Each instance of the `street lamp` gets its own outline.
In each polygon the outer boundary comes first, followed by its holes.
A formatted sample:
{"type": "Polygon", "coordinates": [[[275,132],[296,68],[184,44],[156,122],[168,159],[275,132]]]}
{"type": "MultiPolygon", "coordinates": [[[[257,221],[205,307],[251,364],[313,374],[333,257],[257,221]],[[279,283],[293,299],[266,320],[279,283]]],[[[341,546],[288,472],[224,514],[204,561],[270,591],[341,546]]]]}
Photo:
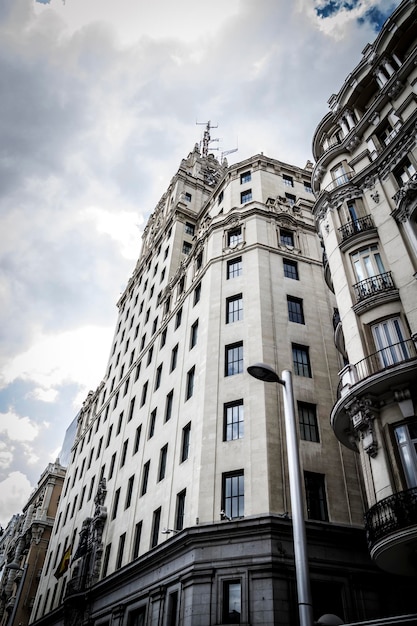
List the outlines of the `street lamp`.
{"type": "Polygon", "coordinates": [[[5,569],[11,571],[19,571],[23,572],[22,580],[19,583],[17,593],[10,618],[8,624],[11,626],[13,626],[18,607],[23,589],[28,564],[26,562],[24,568],[20,567],[18,563],[11,562],[5,565],[5,569]]]}
{"type": "Polygon", "coordinates": [[[255,378],[264,382],[275,382],[283,386],[283,392],[286,438],[292,516],[295,565],[300,626],[313,626],[313,617],[309,573],[305,524],[302,494],[300,462],[295,420],[294,399],[291,371],[287,370],[282,370],[282,379],[270,366],[260,363],[247,367],[248,373],[255,378]]]}

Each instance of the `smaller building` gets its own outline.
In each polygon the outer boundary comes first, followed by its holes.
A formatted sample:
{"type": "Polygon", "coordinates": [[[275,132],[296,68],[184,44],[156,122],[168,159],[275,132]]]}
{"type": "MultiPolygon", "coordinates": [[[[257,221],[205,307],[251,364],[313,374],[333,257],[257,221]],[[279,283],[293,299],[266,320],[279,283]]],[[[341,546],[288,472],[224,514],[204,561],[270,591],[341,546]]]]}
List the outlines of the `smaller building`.
{"type": "Polygon", "coordinates": [[[30,496],[21,515],[14,515],[2,536],[0,546],[0,563],[3,567],[3,573],[0,583],[0,626],[12,626],[16,624],[23,626],[28,624],[54,523],[66,471],[58,460],[47,466],[40,478],[37,486],[30,496]]]}

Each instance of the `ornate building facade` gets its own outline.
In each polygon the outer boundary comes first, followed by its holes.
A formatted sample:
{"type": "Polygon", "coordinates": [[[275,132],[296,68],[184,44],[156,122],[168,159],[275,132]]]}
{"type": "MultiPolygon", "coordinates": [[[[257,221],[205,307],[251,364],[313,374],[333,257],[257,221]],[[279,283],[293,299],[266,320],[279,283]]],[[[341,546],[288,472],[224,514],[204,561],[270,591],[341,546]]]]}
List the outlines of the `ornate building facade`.
{"type": "Polygon", "coordinates": [[[49,464],[41,476],[37,486],[31,495],[21,515],[14,515],[0,540],[0,562],[3,572],[0,584],[0,626],[27,625],[31,614],[54,522],[60,496],[65,477],[65,468],[57,461],[49,464]]]}
{"type": "Polygon", "coordinates": [[[330,111],[318,125],[313,142],[313,151],[316,162],[313,174],[313,186],[317,199],[314,209],[318,230],[325,249],[325,274],[328,285],[335,295],[338,309],[335,319],[335,340],[345,364],[340,373],[338,396],[331,413],[331,423],[336,436],[345,448],[358,451],[366,496],[366,534],[371,557],[378,566],[392,573],[415,576],[417,572],[417,379],[417,176],[417,8],[415,2],[404,1],[387,21],[374,43],[365,47],[362,60],[347,78],[339,92],[329,99],[330,111]]]}
{"type": "Polygon", "coordinates": [[[337,397],[337,373],[343,364],[332,337],[335,299],[323,279],[322,252],[312,211],[311,165],[301,169],[260,154],[229,167],[226,162],[219,163],[204,145],[201,153],[198,146],[183,160],[147,224],[137,265],[118,304],[119,315],[104,379],[94,392],[90,392],[79,415],[77,432],[56,522],[31,619],[38,624],[159,625],[208,626],[214,624],[297,624],[297,616],[292,529],[282,403],[279,388],[251,379],[245,368],[259,361],[293,370],[315,619],[324,613],[338,613],[345,622],[411,611],[413,599],[408,587],[375,569],[367,553],[363,528],[363,496],[356,452],[341,444],[334,436],[328,417],[337,397]]]}

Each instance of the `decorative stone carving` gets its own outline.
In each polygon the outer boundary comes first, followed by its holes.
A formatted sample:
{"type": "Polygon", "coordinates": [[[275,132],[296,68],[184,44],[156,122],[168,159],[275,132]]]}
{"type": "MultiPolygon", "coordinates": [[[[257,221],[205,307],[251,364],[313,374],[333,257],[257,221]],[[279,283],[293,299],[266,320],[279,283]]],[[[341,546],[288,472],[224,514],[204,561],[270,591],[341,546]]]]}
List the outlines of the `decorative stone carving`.
{"type": "Polygon", "coordinates": [[[372,398],[368,397],[354,398],[350,404],[345,407],[350,417],[354,432],[361,442],[364,450],[370,457],[376,457],[378,450],[378,444],[373,425],[373,421],[378,414],[378,410],[375,406],[372,398]]]}
{"type": "Polygon", "coordinates": [[[417,204],[417,174],[414,174],[394,196],[393,198],[396,203],[396,208],[392,211],[391,215],[395,218],[397,222],[405,222],[409,219],[417,204]]]}

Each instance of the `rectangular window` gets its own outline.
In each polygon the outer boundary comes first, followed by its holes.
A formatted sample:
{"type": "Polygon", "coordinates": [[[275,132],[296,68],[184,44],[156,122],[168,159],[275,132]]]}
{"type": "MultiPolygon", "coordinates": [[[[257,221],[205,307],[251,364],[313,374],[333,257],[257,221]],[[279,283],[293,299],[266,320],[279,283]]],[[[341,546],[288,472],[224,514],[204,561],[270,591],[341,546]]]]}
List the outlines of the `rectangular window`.
{"type": "Polygon", "coordinates": [[[158,482],[159,482],[164,479],[166,470],[167,454],[168,448],[168,444],[166,444],[161,448],[160,453],[159,465],[158,474],[158,482]]]}
{"type": "Polygon", "coordinates": [[[153,322],[152,329],[152,333],[150,334],[154,335],[157,329],[158,322],[158,318],[155,318],[153,322]]]}
{"type": "Polygon", "coordinates": [[[247,189],[249,190],[242,191],[240,195],[241,204],[243,204],[251,201],[252,199],[252,191],[251,189],[247,189]]]}
{"type": "Polygon", "coordinates": [[[243,470],[232,473],[223,474],[222,509],[226,517],[231,519],[245,516],[244,515],[244,472],[243,470]]]}
{"type": "Polygon", "coordinates": [[[166,342],[167,334],[167,328],[166,328],[162,331],[161,335],[160,346],[160,348],[163,348],[166,342]]]}
{"type": "Polygon", "coordinates": [[[162,370],[163,364],[161,363],[158,367],[156,371],[155,384],[154,390],[157,390],[159,387],[161,382],[162,370]]]}
{"type": "Polygon", "coordinates": [[[148,352],[148,354],[146,366],[148,367],[152,361],[153,353],[153,346],[151,346],[148,352]]]}
{"type": "Polygon", "coordinates": [[[185,223],[185,227],[184,229],[186,234],[191,235],[193,236],[195,233],[195,227],[192,223],[188,222],[185,223]]]}
{"type": "Polygon", "coordinates": [[[283,259],[284,275],[285,277],[296,280],[299,280],[298,270],[298,266],[296,261],[288,260],[290,259],[283,259]]]}
{"type": "Polygon", "coordinates": [[[89,488],[88,499],[87,498],[88,502],[90,500],[92,496],[95,479],[95,477],[94,475],[91,479],[89,488]]]}
{"type": "Polygon", "coordinates": [[[103,441],[103,437],[101,437],[99,441],[99,445],[98,446],[96,456],[96,460],[100,455],[101,449],[103,441]]]}
{"type": "Polygon", "coordinates": [[[194,292],[194,296],[193,305],[195,305],[200,301],[201,295],[201,283],[199,283],[195,288],[194,292]]]}
{"type": "Polygon", "coordinates": [[[128,422],[130,422],[132,420],[134,411],[135,403],[135,397],[133,397],[130,402],[129,409],[128,418],[128,422]]]}
{"type": "Polygon", "coordinates": [[[140,542],[142,529],[142,521],[136,523],[135,528],[134,540],[133,545],[132,555],[132,559],[136,559],[139,555],[140,542]]]}
{"type": "Polygon", "coordinates": [[[141,362],[139,362],[136,368],[135,375],[135,383],[139,378],[141,367],[141,362]]]}
{"type": "Polygon", "coordinates": [[[178,590],[168,594],[167,613],[167,617],[166,626],[178,626],[179,622],[178,609],[178,597],[179,595],[178,590]]]}
{"type": "Polygon", "coordinates": [[[239,343],[232,344],[225,347],[225,376],[229,376],[241,373],[243,372],[243,342],[237,342],[239,343]]]}
{"type": "MultiPolygon", "coordinates": [[[[295,204],[296,200],[296,196],[292,194],[288,193],[285,193],[285,196],[287,201],[291,206],[295,204]]],[[[289,243],[288,245],[290,245],[289,243]]]]}
{"type": "Polygon", "coordinates": [[[377,358],[381,367],[385,368],[389,366],[409,359],[411,355],[405,336],[402,323],[400,317],[393,317],[371,326],[371,328],[377,352],[377,358]]]}
{"type": "Polygon", "coordinates": [[[107,574],[110,557],[111,547],[111,543],[106,546],[103,559],[102,578],[106,577],[107,574]]]}
{"type": "Polygon", "coordinates": [[[227,239],[228,245],[229,247],[233,247],[237,245],[243,241],[243,238],[241,226],[232,230],[227,233],[227,239]]]}
{"type": "Polygon", "coordinates": [[[223,597],[222,624],[239,624],[241,621],[241,584],[240,580],[223,581],[223,597]]]}
{"type": "Polygon", "coordinates": [[[231,441],[237,439],[243,438],[244,434],[244,415],[243,400],[238,400],[224,405],[224,420],[223,441],[231,441]]]}
{"type": "Polygon", "coordinates": [[[133,490],[134,480],[135,476],[133,474],[129,479],[127,489],[125,503],[125,509],[129,508],[131,504],[133,490]]]}
{"type": "Polygon", "coordinates": [[[186,388],[186,400],[187,400],[192,397],[194,389],[195,375],[195,366],[194,366],[188,371],[187,375],[186,388]]]}
{"type": "Polygon", "coordinates": [[[284,184],[287,186],[294,187],[293,177],[288,175],[285,175],[284,173],[283,178],[284,184]]]}
{"type": "Polygon", "coordinates": [[[417,423],[412,421],[407,424],[395,427],[394,431],[406,480],[407,486],[409,489],[417,487],[417,423]]]}
{"type": "Polygon", "coordinates": [[[119,537],[119,542],[115,568],[116,570],[120,568],[122,564],[126,537],[126,533],[124,533],[119,537]]]}
{"type": "Polygon", "coordinates": [[[170,372],[171,372],[175,369],[177,364],[178,350],[178,344],[172,349],[171,353],[170,372]]]}
{"type": "Polygon", "coordinates": [[[139,448],[141,433],[142,425],[139,425],[136,429],[135,439],[134,444],[133,451],[133,455],[137,453],[139,448]]]}
{"type": "Polygon", "coordinates": [[[172,389],[167,395],[166,399],[165,412],[164,420],[166,423],[170,419],[172,415],[173,399],[173,395],[174,391],[172,389]]]}
{"type": "Polygon", "coordinates": [[[182,319],[182,308],[177,312],[175,322],[175,329],[176,329],[180,326],[182,319]]]}
{"type": "Polygon", "coordinates": [[[280,229],[280,243],[283,245],[287,245],[293,247],[294,247],[294,236],[293,232],[284,229],[280,229]]]}
{"type": "Polygon", "coordinates": [[[243,301],[242,294],[237,294],[237,295],[230,297],[226,299],[226,323],[230,323],[242,320],[243,318],[243,301]]]}
{"type": "Polygon", "coordinates": [[[150,466],[150,460],[149,460],[144,464],[143,469],[142,479],[141,492],[141,496],[145,495],[147,490],[149,476],[150,466]]]}
{"type": "Polygon", "coordinates": [[[155,547],[158,543],[159,535],[160,524],[161,514],[161,508],[159,507],[158,509],[153,512],[153,517],[151,537],[151,548],[155,547]]]}
{"type": "Polygon", "coordinates": [[[191,327],[190,336],[190,349],[191,349],[195,346],[197,342],[198,332],[198,321],[197,319],[191,327]]]}
{"type": "Polygon", "coordinates": [[[308,377],[312,377],[309,355],[309,348],[305,346],[297,344],[292,344],[292,352],[293,360],[294,374],[301,376],[308,377]]]}
{"type": "Polygon", "coordinates": [[[313,404],[302,402],[298,402],[298,410],[300,433],[301,440],[315,442],[319,442],[319,435],[316,406],[313,404]]]}
{"type": "Polygon", "coordinates": [[[305,487],[307,506],[307,513],[308,519],[311,519],[324,521],[328,521],[328,514],[325,487],[325,476],[322,474],[305,471],[304,476],[305,487]]]}
{"type": "Polygon", "coordinates": [[[109,445],[111,440],[113,425],[110,425],[107,437],[106,444],[106,449],[109,445]]]}
{"type": "Polygon", "coordinates": [[[188,254],[190,253],[192,246],[192,244],[184,240],[182,250],[183,254],[189,255],[188,254]]]}
{"type": "MultiPolygon", "coordinates": [[[[191,193],[187,192],[185,192],[185,199],[187,202],[191,202],[192,197],[191,193]]],[[[187,225],[189,225],[188,221],[185,226],[186,226],[186,233],[187,231],[187,225]]]]}
{"type": "Polygon", "coordinates": [[[236,258],[228,261],[227,264],[227,279],[234,278],[238,276],[242,275],[242,257],[238,257],[236,258]]]}
{"type": "Polygon", "coordinates": [[[122,423],[123,419],[124,412],[122,411],[119,416],[116,433],[116,436],[120,434],[121,430],[122,423]]]}
{"type": "Polygon", "coordinates": [[[301,324],[305,324],[303,309],[303,304],[302,300],[291,296],[287,296],[288,316],[290,321],[301,324]]]}
{"type": "Polygon", "coordinates": [[[191,425],[191,421],[183,428],[182,433],[181,459],[181,463],[188,459],[189,455],[190,445],[191,425]]]}
{"type": "Polygon", "coordinates": [[[127,454],[128,444],[129,440],[127,439],[126,439],[123,444],[121,457],[120,466],[121,467],[123,467],[125,463],[127,454]]]}
{"type": "Polygon", "coordinates": [[[175,530],[182,530],[184,527],[185,500],[186,497],[186,489],[177,494],[176,508],[175,523],[175,530]]]}
{"type": "Polygon", "coordinates": [[[118,488],[115,493],[113,505],[112,514],[111,519],[113,520],[116,518],[118,507],[120,496],[120,488],[118,488]]]}
{"type": "Polygon", "coordinates": [[[113,476],[116,458],[116,451],[112,456],[111,458],[108,476],[108,480],[110,480],[113,476]]]}
{"type": "Polygon", "coordinates": [[[146,381],[143,386],[142,390],[141,403],[141,407],[145,404],[147,395],[148,381],[146,381]]]}
{"type": "Polygon", "coordinates": [[[251,181],[251,173],[250,171],[246,171],[240,175],[240,183],[242,184],[247,183],[251,181]]]}
{"type": "Polygon", "coordinates": [[[312,186],[311,188],[311,183],[309,182],[304,181],[304,191],[308,193],[313,193],[312,186]]]}
{"type": "Polygon", "coordinates": [[[150,418],[149,428],[148,439],[152,438],[154,436],[155,430],[157,411],[156,407],[151,413],[150,418]]]}

